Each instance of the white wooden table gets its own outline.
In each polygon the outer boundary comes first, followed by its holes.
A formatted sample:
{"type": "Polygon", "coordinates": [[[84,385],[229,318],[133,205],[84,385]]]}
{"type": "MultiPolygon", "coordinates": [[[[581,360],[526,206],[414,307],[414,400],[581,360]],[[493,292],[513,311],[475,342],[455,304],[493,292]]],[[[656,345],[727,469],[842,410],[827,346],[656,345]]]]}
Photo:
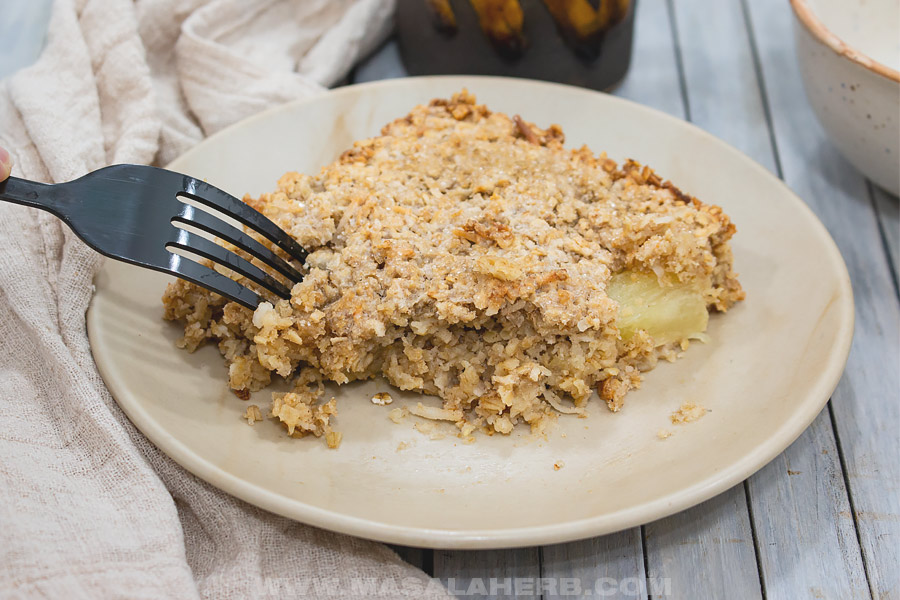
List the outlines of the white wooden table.
{"type": "MultiPolygon", "coordinates": [[[[849,268],[856,301],[856,331],[847,369],[827,408],[792,446],[750,479],[704,504],[660,521],[604,537],[558,545],[494,551],[445,551],[396,547],[402,557],[449,584],[452,590],[483,598],[550,598],[564,597],[716,599],[803,599],[900,598],[900,290],[898,286],[898,200],[879,190],[853,169],[828,142],[804,97],[793,48],[790,9],[786,0],[639,0],[633,63],[627,79],[614,93],[689,120],[742,150],[781,178],[812,208],[833,235],[849,268]]],[[[48,0],[4,0],[4,18],[13,37],[0,34],[0,77],[30,60],[43,37],[48,0]]],[[[353,73],[352,82],[405,76],[394,42],[389,42],[353,73]]]]}

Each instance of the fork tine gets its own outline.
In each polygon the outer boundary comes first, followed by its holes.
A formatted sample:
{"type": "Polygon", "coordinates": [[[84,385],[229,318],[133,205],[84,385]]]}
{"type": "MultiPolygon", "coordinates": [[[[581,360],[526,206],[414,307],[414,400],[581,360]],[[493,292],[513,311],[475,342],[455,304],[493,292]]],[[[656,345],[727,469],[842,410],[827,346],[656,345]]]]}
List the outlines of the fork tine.
{"type": "Polygon", "coordinates": [[[181,278],[217,293],[254,311],[260,302],[259,296],[251,290],[208,267],[195,262],[189,258],[173,254],[167,270],[181,278]]]}
{"type": "Polygon", "coordinates": [[[172,222],[180,223],[193,226],[235,245],[260,260],[286,277],[291,281],[296,283],[303,279],[303,275],[291,265],[250,236],[213,215],[200,210],[196,210],[193,206],[185,204],[182,214],[173,217],[172,222]]]}
{"type": "Polygon", "coordinates": [[[207,183],[185,175],[183,195],[207,206],[223,211],[243,224],[263,235],[301,263],[305,262],[308,253],[291,237],[266,217],[231,195],[207,183]]]}
{"type": "Polygon", "coordinates": [[[167,249],[173,247],[192,252],[226,267],[247,278],[278,296],[289,300],[291,296],[290,290],[272,277],[245,259],[222,247],[198,235],[179,229],[177,239],[166,244],[167,249]]]}

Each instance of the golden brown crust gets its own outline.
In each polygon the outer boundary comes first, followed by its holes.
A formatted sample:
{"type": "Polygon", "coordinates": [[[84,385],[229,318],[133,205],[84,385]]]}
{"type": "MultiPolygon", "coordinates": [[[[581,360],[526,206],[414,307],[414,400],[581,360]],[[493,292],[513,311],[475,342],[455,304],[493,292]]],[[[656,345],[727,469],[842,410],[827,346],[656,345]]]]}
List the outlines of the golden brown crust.
{"type": "Polygon", "coordinates": [[[559,126],[542,129],[519,118],[491,112],[465,91],[446,100],[436,100],[385,126],[381,136],[359,141],[315,178],[290,172],[279,179],[277,191],[249,201],[310,250],[305,280],[293,287],[291,300],[261,305],[255,313],[182,281],[171,285],[164,298],[167,318],[185,323],[184,347],[191,350],[207,340],[216,340],[229,365],[230,385],[236,389],[260,389],[275,372],[288,378],[300,368],[337,383],[383,375],[396,386],[442,397],[447,414],[461,415],[457,424],[466,435],[474,428],[508,434],[518,422],[540,431],[557,411],[580,413],[595,387],[612,410],[620,409],[626,392],[640,384],[640,373],[674,350],[658,347],[648,335],[636,335],[625,344],[615,327],[618,305],[605,294],[609,277],[626,269],[663,274],[702,289],[707,305],[724,310],[744,296],[733,270],[729,241],[736,229],[719,207],[703,204],[633,160],[618,164],[585,148],[566,150],[559,126]]]}

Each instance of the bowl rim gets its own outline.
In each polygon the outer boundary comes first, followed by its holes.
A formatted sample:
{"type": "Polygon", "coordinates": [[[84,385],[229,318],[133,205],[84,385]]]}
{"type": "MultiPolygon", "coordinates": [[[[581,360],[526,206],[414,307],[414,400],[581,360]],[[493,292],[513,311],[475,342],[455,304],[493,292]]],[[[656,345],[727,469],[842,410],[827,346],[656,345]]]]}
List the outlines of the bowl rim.
{"type": "Polygon", "coordinates": [[[807,0],[789,0],[794,12],[798,19],[816,39],[838,54],[850,60],[879,75],[900,83],[900,72],[873,59],[842,41],[839,37],[826,27],[813,12],[807,0]]]}

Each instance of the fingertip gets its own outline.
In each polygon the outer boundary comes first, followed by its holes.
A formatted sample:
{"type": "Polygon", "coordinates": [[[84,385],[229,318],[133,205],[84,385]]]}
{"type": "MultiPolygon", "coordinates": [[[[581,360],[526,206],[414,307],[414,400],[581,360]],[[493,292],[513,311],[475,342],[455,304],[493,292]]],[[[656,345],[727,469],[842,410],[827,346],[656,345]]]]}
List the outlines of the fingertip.
{"type": "Polygon", "coordinates": [[[0,181],[5,180],[10,174],[12,166],[12,160],[10,154],[4,148],[0,147],[0,181]]]}

